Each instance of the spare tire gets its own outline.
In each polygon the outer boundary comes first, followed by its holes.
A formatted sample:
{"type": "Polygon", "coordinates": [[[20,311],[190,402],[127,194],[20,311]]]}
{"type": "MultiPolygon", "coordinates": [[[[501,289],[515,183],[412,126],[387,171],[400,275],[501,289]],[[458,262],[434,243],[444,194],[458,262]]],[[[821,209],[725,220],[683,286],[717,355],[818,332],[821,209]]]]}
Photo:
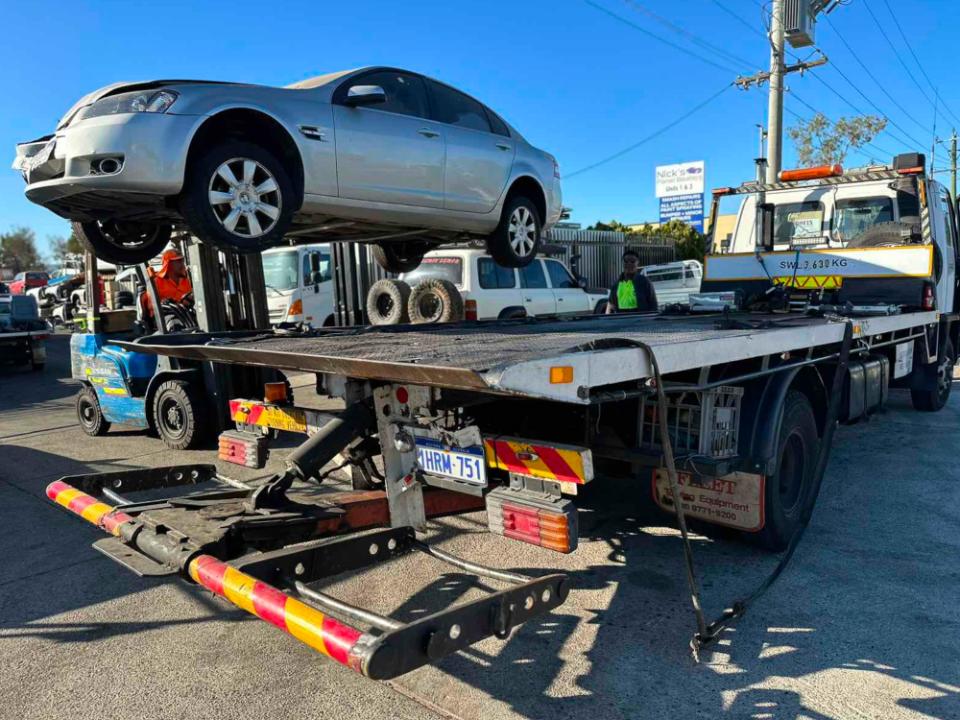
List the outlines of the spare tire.
{"type": "Polygon", "coordinates": [[[869,228],[859,235],[853,238],[848,242],[847,247],[851,248],[860,247],[872,247],[895,246],[917,243],[922,241],[919,219],[915,222],[907,221],[896,221],[879,223],[869,228]]]}
{"type": "Polygon", "coordinates": [[[458,322],[464,320],[464,305],[462,296],[454,284],[447,280],[434,278],[425,281],[416,286],[410,295],[407,306],[410,321],[416,324],[458,322]]]}
{"type": "Polygon", "coordinates": [[[366,308],[369,321],[372,325],[392,325],[410,322],[407,314],[408,300],[411,295],[411,287],[404,282],[392,279],[384,279],[378,281],[371,287],[367,297],[366,308]]]}

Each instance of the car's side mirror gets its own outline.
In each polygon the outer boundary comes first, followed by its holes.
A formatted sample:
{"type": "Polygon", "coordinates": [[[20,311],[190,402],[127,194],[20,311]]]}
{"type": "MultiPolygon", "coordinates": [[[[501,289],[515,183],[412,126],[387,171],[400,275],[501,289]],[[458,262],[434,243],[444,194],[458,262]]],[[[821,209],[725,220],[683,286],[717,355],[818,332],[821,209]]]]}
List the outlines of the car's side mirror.
{"type": "Polygon", "coordinates": [[[585,290],[587,287],[587,282],[586,278],[582,277],[578,277],[576,282],[578,287],[585,290]]]}
{"type": "Polygon", "coordinates": [[[316,285],[324,281],[323,273],[319,271],[312,271],[311,274],[310,283],[316,285]]]}
{"type": "Polygon", "coordinates": [[[374,85],[356,85],[349,88],[345,99],[344,104],[350,107],[356,107],[372,105],[386,102],[386,96],[382,87],[374,85]]]}

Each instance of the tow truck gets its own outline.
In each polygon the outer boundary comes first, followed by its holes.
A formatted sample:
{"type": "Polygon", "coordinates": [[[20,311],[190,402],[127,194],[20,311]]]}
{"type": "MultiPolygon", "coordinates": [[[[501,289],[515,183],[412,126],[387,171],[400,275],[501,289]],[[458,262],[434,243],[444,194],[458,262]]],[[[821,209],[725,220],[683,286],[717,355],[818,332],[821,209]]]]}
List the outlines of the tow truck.
{"type": "Polygon", "coordinates": [[[811,517],[837,424],[860,421],[882,406],[890,387],[909,387],[918,410],[937,411],[948,399],[958,327],[956,210],[944,188],[925,174],[922,154],[897,155],[892,164],[845,171],[837,166],[783,172],[776,183],[751,182],[715,191],[711,213],[728,197],[742,201],[730,253],[707,257],[701,290],[683,312],[459,323],[433,326],[340,327],[298,332],[254,332],[154,336],[125,344],[133,350],[184,359],[315,373],[326,392],[345,401],[286,460],[285,469],[257,487],[244,486],[201,465],[67,477],[49,485],[48,497],[109,533],[95,547],[141,575],[179,574],[371,679],[389,679],[516,626],[561,604],[571,588],[565,573],[530,577],[448,555],[417,537],[430,517],[485,508],[490,532],[559,553],[576,551],[578,492],[589,482],[618,482],[626,502],[646,497],[675,519],[680,531],[696,621],[695,650],[716,639],[788,563],[811,517]],[[368,567],[410,552],[421,552],[508,586],[483,598],[404,624],[310,587],[315,580],[368,567]],[[709,624],[702,611],[687,521],[731,527],[748,539],[784,553],[773,577],[709,624]],[[304,491],[338,455],[352,465],[374,467],[374,486],[315,498],[304,491]],[[164,500],[126,496],[166,487],[164,500]],[[170,498],[170,486],[197,486],[194,492],[170,498]]]}

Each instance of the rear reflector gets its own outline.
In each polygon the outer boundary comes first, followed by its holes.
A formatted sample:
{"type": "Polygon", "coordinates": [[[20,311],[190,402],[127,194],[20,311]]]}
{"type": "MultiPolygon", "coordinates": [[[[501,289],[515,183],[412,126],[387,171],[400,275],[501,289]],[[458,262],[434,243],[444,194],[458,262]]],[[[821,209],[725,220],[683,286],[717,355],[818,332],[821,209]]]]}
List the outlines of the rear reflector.
{"type": "Polygon", "coordinates": [[[281,403],[287,401],[287,387],[285,382],[270,382],[264,384],[264,401],[268,403],[281,403]]]}
{"type": "Polygon", "coordinates": [[[464,302],[464,314],[465,320],[478,320],[478,312],[476,300],[471,300],[469,299],[464,302]]]}
{"type": "Polygon", "coordinates": [[[578,537],[577,514],[574,504],[570,500],[556,499],[524,490],[507,488],[497,488],[489,493],[486,499],[489,531],[503,536],[563,553],[569,553],[576,549],[578,537]]]}

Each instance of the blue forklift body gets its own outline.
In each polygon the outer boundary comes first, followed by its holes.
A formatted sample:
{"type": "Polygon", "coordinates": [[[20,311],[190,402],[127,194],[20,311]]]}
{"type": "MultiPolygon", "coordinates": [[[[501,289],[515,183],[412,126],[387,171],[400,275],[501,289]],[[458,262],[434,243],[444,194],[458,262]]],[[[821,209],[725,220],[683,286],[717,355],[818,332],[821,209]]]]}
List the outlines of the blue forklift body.
{"type": "Polygon", "coordinates": [[[103,334],[73,334],[70,341],[72,378],[90,385],[96,393],[104,418],[111,423],[120,423],[141,428],[149,427],[146,405],[146,399],[150,382],[157,370],[158,356],[125,350],[110,343],[110,338],[103,334]]]}

